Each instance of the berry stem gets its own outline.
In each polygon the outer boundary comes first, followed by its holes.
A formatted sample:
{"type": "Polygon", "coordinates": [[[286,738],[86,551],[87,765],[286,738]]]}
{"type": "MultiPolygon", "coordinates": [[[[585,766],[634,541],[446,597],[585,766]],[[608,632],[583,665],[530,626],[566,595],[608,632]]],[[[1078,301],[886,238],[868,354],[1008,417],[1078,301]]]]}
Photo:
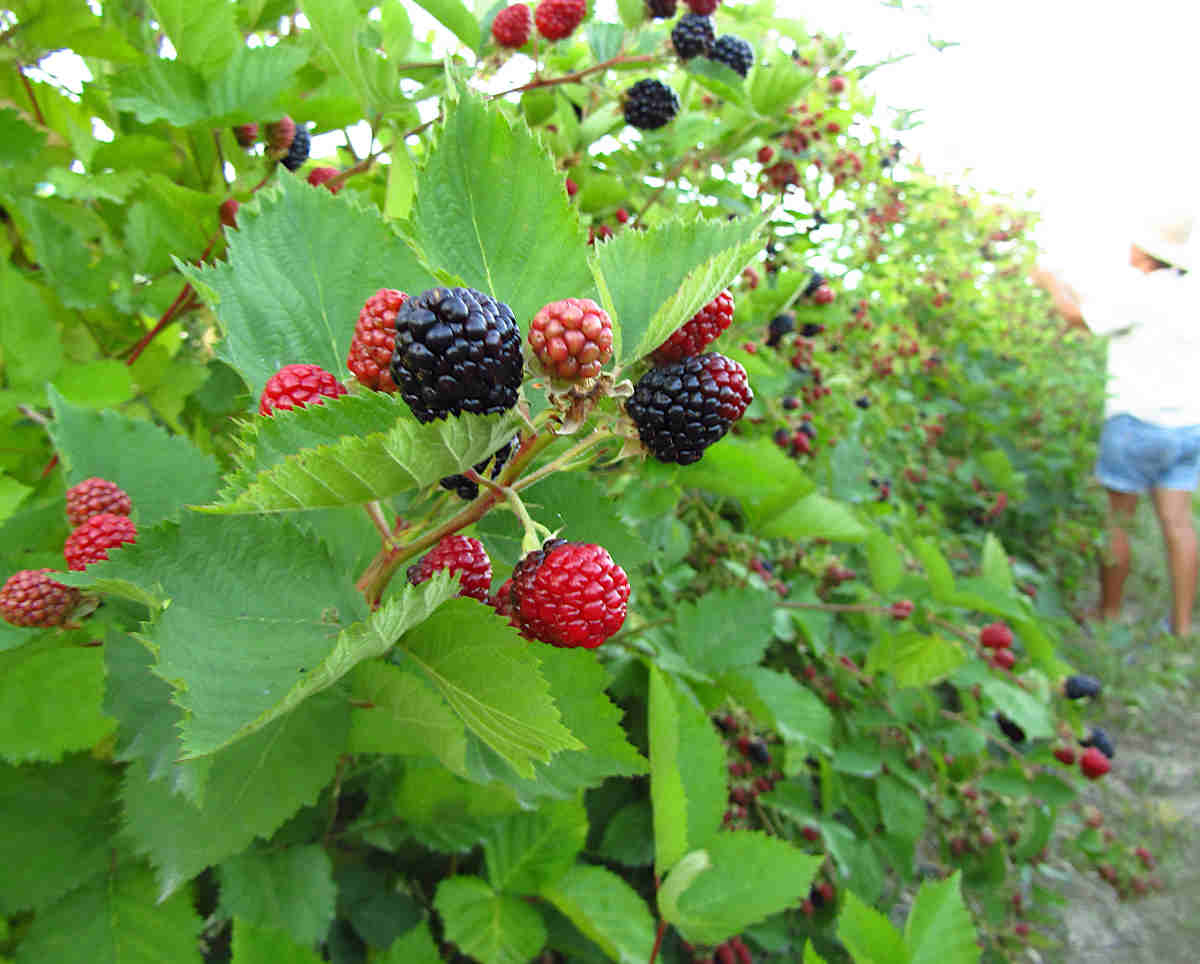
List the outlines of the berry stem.
{"type": "Polygon", "coordinates": [[[45,128],[47,125],[46,120],[35,95],[33,88],[28,78],[24,72],[24,66],[20,61],[16,61],[16,68],[21,80],[23,86],[29,99],[35,116],[39,124],[45,128]]]}
{"type": "Polygon", "coordinates": [[[661,59],[660,55],[652,54],[629,56],[619,54],[610,59],[575,72],[551,78],[538,77],[526,83],[492,95],[488,99],[495,99],[515,93],[552,86],[577,82],[593,74],[602,72],[615,66],[629,64],[653,63],[661,59]]]}
{"type": "Polygon", "coordinates": [[[568,449],[553,460],[519,481],[512,488],[514,492],[520,492],[538,482],[552,473],[574,467],[567,464],[572,460],[576,458],[588,449],[614,436],[610,427],[596,428],[592,433],[568,449]]]}
{"type": "Polygon", "coordinates": [[[667,926],[665,920],[659,919],[655,941],[647,964],[654,964],[657,958],[667,926]]]}
{"type": "Polygon", "coordinates": [[[392,527],[388,523],[381,504],[377,499],[364,505],[364,510],[376,528],[380,532],[385,548],[395,548],[397,544],[394,540],[392,527]]]}

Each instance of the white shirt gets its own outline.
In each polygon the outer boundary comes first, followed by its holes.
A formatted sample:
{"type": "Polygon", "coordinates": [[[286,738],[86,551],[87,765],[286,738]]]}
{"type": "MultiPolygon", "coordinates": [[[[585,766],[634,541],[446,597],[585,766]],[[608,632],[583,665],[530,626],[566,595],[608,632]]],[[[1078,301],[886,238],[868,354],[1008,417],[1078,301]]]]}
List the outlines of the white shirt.
{"type": "Polygon", "coordinates": [[[1147,274],[1127,264],[1087,286],[1080,308],[1086,325],[1096,335],[1108,335],[1108,398],[1105,415],[1129,414],[1148,422],[1169,427],[1200,425],[1200,304],[1195,272],[1183,277],[1172,269],[1158,269],[1147,274]]]}

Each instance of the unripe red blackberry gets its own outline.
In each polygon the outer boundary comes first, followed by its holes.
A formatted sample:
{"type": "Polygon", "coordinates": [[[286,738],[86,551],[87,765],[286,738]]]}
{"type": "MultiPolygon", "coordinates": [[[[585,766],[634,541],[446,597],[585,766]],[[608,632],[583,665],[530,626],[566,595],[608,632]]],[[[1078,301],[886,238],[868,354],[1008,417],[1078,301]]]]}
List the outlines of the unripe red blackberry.
{"type": "Polygon", "coordinates": [[[689,60],[696,56],[707,56],[711,52],[715,39],[715,31],[710,17],[693,13],[689,13],[681,17],[672,30],[670,35],[673,47],[681,60],[689,60]]]}
{"type": "Polygon", "coordinates": [[[280,120],[267,124],[265,132],[268,152],[277,156],[285,155],[291,147],[297,128],[293,119],[285,114],[280,120]]]}
{"type": "Polygon", "coordinates": [[[1011,630],[1004,622],[996,622],[986,626],[981,629],[979,638],[980,642],[984,647],[996,649],[1010,648],[1013,641],[1013,635],[1011,630]]]}
{"type": "Polygon", "coordinates": [[[512,49],[520,48],[527,43],[531,35],[533,23],[533,15],[528,5],[518,2],[498,12],[492,23],[491,30],[492,37],[499,46],[512,49]]]}
{"type": "Polygon", "coordinates": [[[481,602],[487,602],[492,576],[490,560],[484,547],[477,538],[459,535],[451,535],[444,538],[417,563],[407,570],[408,581],[414,585],[425,582],[438,570],[447,569],[459,575],[461,588],[459,595],[474,598],[481,602]]]}
{"type": "Polygon", "coordinates": [[[260,397],[259,415],[271,416],[278,409],[290,410],[312,404],[322,404],[326,397],[335,398],[345,394],[347,390],[333,374],[314,364],[291,364],[284,367],[269,378],[260,397]]]}
{"type": "Polygon", "coordinates": [[[70,570],[81,571],[93,563],[108,559],[108,549],[136,541],[137,531],[135,524],[128,517],[111,513],[103,513],[92,517],[74,529],[68,537],[64,546],[64,556],[70,570]]]}
{"type": "Polygon", "coordinates": [[[255,122],[242,125],[237,125],[232,128],[235,139],[241,148],[250,148],[256,143],[259,133],[259,125],[255,122]]]}
{"type": "Polygon", "coordinates": [[[627,123],[640,130],[651,130],[660,128],[670,122],[679,111],[679,98],[671,87],[654,78],[645,78],[630,86],[624,93],[624,117],[627,123]]]}
{"type": "Polygon", "coordinates": [[[529,345],[545,372],[557,378],[567,380],[582,380],[595,378],[611,358],[613,338],[612,324],[608,315],[592,299],[568,298],[545,305],[531,320],[528,338],[529,345]]]}
{"type": "Polygon", "coordinates": [[[1108,757],[1096,747],[1088,747],[1079,758],[1081,771],[1089,779],[1094,780],[1110,771],[1111,765],[1108,757]]]}
{"type": "Polygon", "coordinates": [[[719,6],[720,0],[685,0],[686,4],[693,13],[706,16],[711,16],[719,6]]]}
{"type": "Polygon", "coordinates": [[[306,181],[314,187],[324,185],[331,193],[336,194],[341,190],[341,183],[330,184],[328,182],[335,178],[341,173],[337,168],[329,166],[319,166],[312,169],[307,176],[306,181]]]}
{"type": "Polygon", "coordinates": [[[237,229],[237,214],[241,204],[235,198],[228,198],[219,205],[219,217],[221,224],[232,229],[237,229]]]}
{"type": "Polygon", "coordinates": [[[705,348],[731,325],[734,311],[734,300],[731,292],[726,288],[703,307],[651,354],[655,364],[670,364],[702,353],[705,348]]]}
{"type": "Polygon", "coordinates": [[[551,539],[521,559],[513,571],[510,592],[511,606],[514,616],[525,635],[561,648],[596,648],[616,632],[624,622],[630,587],[625,573],[602,546],[551,539]]]}
{"type": "Polygon", "coordinates": [[[717,38],[713,44],[711,50],[706,56],[710,59],[728,66],[741,76],[746,78],[754,61],[753,47],[744,39],[728,33],[717,38]]]}
{"type": "Polygon", "coordinates": [[[487,415],[506,411],[516,404],[523,373],[521,335],[510,307],[477,290],[459,287],[431,289],[408,299],[395,314],[396,340],[390,370],[402,396],[419,421],[426,422],[468,412],[487,415]]]}
{"type": "Polygon", "coordinates": [[[360,311],[348,355],[347,366],[361,384],[374,390],[393,394],[397,389],[389,369],[395,341],[395,314],[408,298],[407,294],[398,290],[385,288],[377,291],[369,297],[360,311]]]}
{"type": "Polygon", "coordinates": [[[76,484],[67,490],[65,496],[67,517],[72,527],[76,527],[96,515],[107,513],[126,516],[130,515],[132,506],[130,498],[127,493],[113,482],[99,477],[91,477],[76,484]]]}
{"type": "Polygon", "coordinates": [[[535,20],[537,28],[542,37],[554,41],[567,38],[587,16],[586,0],[539,0],[535,13],[535,20]]]}
{"type": "Polygon", "coordinates": [[[625,406],[638,431],[642,444],[660,461],[685,465],[698,461],[707,447],[722,438],[734,421],[741,417],[753,398],[745,371],[740,364],[717,353],[710,353],[649,370],[639,381],[625,406]]]}
{"type": "Polygon", "coordinates": [[[21,570],[9,577],[0,590],[0,617],[12,625],[23,627],[49,627],[61,625],[78,603],[79,591],[56,582],[48,575],[55,570],[44,568],[36,570],[21,570]]]}

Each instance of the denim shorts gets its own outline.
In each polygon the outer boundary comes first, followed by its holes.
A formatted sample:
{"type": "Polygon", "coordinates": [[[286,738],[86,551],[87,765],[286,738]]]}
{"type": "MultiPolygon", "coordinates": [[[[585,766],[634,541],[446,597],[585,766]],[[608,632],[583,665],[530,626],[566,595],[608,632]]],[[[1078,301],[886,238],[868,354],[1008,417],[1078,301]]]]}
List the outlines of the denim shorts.
{"type": "Polygon", "coordinates": [[[1195,490],[1200,482],[1200,426],[1170,427],[1153,424],[1127,414],[1118,414],[1107,419],[1102,429],[1095,471],[1096,478],[1105,488],[1126,493],[1144,492],[1150,489],[1195,490]]]}

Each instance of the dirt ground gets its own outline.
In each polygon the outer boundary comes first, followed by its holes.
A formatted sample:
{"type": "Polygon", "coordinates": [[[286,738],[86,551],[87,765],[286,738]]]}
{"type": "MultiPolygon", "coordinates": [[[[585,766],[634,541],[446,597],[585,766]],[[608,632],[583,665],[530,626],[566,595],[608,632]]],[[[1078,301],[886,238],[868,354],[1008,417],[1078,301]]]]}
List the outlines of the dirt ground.
{"type": "Polygon", "coordinates": [[[1164,892],[1123,903],[1093,870],[1062,867],[1070,875],[1061,889],[1069,901],[1056,934],[1061,947],[1030,954],[1030,960],[1071,964],[1190,964],[1200,959],[1200,631],[1185,640],[1162,635],[1157,625],[1169,601],[1160,540],[1152,520],[1143,506],[1134,529],[1134,569],[1127,587],[1125,619],[1120,624],[1100,627],[1065,642],[1064,653],[1077,667],[1106,681],[1106,693],[1096,709],[1096,723],[1105,727],[1117,744],[1111,773],[1087,789],[1089,797],[1121,839],[1147,847],[1160,863],[1155,871],[1166,883],[1164,892]]]}

